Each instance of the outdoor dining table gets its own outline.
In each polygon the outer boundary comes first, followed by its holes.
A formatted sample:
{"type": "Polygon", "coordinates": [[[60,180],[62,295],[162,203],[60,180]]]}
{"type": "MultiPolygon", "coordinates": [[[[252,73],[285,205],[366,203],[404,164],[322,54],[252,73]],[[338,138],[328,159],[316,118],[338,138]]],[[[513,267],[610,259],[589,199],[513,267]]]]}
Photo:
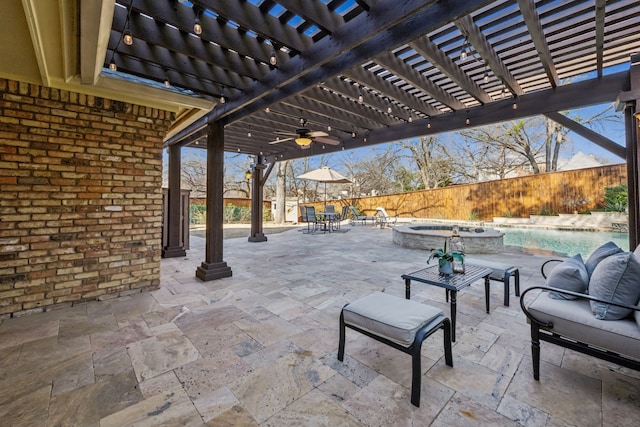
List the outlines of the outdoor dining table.
{"type": "Polygon", "coordinates": [[[317,217],[318,216],[323,217],[323,227],[320,231],[327,231],[331,232],[332,230],[332,224],[336,222],[337,214],[336,212],[316,212],[317,217]]]}
{"type": "Polygon", "coordinates": [[[448,275],[443,275],[439,273],[437,262],[435,265],[400,276],[405,280],[405,295],[406,299],[410,299],[411,280],[434,286],[445,288],[448,300],[450,293],[450,309],[452,341],[455,341],[456,314],[457,302],[457,292],[484,277],[485,285],[485,298],[486,312],[489,313],[490,276],[493,270],[483,267],[465,263],[465,272],[448,275]]]}

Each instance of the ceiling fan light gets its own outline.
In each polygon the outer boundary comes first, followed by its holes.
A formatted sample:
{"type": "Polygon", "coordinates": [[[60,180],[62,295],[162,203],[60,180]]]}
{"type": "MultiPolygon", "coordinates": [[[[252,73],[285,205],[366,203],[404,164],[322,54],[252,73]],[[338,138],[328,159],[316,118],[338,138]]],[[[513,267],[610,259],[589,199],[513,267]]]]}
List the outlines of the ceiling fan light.
{"type": "Polygon", "coordinates": [[[295,143],[300,146],[302,147],[306,147],[310,145],[312,141],[310,138],[302,136],[295,138],[295,143]]]}

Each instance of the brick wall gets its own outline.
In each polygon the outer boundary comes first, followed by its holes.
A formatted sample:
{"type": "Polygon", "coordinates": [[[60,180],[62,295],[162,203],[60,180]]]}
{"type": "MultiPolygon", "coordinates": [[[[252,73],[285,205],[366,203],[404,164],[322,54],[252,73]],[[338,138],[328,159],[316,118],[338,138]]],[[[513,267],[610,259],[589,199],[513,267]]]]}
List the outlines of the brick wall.
{"type": "Polygon", "coordinates": [[[160,275],[162,185],[162,141],[171,119],[169,112],[41,86],[0,79],[0,316],[5,317],[45,310],[56,305],[114,297],[159,287],[160,275]]]}

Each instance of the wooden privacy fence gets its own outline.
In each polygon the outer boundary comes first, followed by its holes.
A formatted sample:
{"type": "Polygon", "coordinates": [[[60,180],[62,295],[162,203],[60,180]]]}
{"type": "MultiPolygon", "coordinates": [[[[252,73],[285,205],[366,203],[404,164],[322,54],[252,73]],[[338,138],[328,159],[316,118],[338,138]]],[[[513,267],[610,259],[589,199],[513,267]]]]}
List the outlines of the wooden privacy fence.
{"type": "MultiPolygon", "coordinates": [[[[384,207],[390,215],[402,217],[471,220],[490,220],[494,217],[506,216],[526,217],[532,214],[547,214],[570,213],[604,208],[604,193],[606,188],[627,183],[626,163],[592,168],[547,173],[472,184],[457,185],[437,189],[354,199],[327,201],[339,210],[344,205],[353,204],[366,214],[374,214],[377,206],[384,207]]],[[[309,203],[321,210],[324,202],[309,203]]]]}

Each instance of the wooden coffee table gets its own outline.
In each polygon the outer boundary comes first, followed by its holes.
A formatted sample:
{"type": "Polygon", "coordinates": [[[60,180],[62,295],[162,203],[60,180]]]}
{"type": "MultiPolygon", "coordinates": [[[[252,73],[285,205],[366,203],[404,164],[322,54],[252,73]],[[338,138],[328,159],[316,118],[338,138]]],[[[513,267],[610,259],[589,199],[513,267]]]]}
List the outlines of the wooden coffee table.
{"type": "Polygon", "coordinates": [[[485,296],[486,312],[489,313],[490,274],[493,273],[491,269],[470,264],[465,264],[465,273],[458,273],[446,276],[439,273],[437,262],[435,265],[410,273],[401,276],[405,281],[405,295],[406,299],[410,299],[411,280],[439,287],[444,288],[448,299],[450,293],[450,313],[452,332],[452,341],[455,341],[456,314],[457,300],[457,292],[483,277],[485,281],[485,296]]]}

